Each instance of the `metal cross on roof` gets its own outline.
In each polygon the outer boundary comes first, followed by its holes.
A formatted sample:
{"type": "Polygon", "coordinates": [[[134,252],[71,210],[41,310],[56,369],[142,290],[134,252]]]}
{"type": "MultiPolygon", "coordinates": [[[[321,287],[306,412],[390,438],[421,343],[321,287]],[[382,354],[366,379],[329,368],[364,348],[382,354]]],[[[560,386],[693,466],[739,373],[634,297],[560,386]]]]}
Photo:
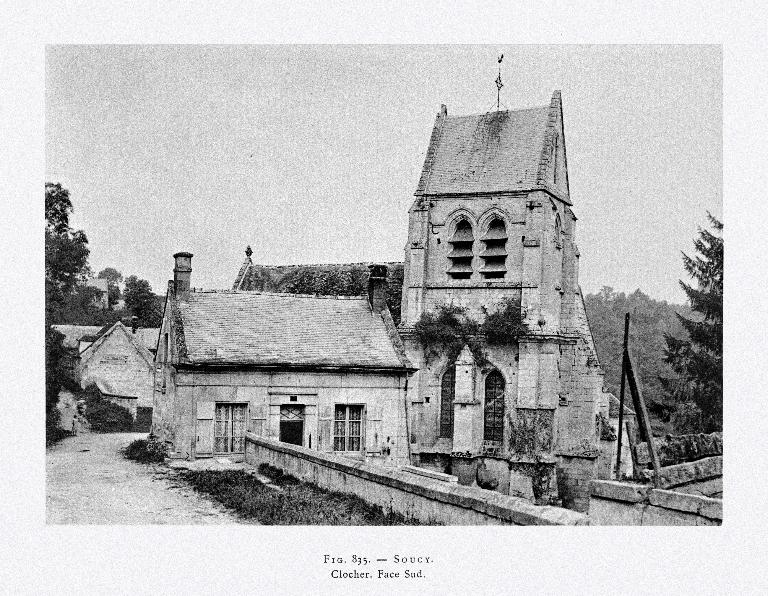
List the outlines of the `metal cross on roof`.
{"type": "Polygon", "coordinates": [[[503,83],[501,78],[501,74],[500,65],[503,59],[503,54],[501,54],[498,59],[499,66],[499,70],[498,75],[495,81],[497,88],[497,111],[499,110],[500,104],[500,91],[503,86],[503,83]]]}

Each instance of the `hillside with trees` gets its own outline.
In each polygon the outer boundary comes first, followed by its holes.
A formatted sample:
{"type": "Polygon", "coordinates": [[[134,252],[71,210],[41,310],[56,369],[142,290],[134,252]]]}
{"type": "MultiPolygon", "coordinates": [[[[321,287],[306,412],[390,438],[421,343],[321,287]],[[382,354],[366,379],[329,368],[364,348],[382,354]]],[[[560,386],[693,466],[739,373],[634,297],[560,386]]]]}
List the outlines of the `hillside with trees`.
{"type": "Polygon", "coordinates": [[[690,315],[690,309],[686,306],[655,300],[638,289],[631,293],[616,292],[610,287],[605,286],[597,294],[586,294],[584,297],[591,328],[601,364],[604,371],[606,388],[617,396],[619,395],[625,313],[629,312],[631,321],[629,345],[633,356],[633,361],[642,384],[643,394],[654,422],[654,430],[660,432],[671,432],[670,420],[676,405],[674,399],[668,395],[661,379],[677,378],[677,374],[666,361],[666,335],[685,336],[685,330],[677,315],[690,315]]]}

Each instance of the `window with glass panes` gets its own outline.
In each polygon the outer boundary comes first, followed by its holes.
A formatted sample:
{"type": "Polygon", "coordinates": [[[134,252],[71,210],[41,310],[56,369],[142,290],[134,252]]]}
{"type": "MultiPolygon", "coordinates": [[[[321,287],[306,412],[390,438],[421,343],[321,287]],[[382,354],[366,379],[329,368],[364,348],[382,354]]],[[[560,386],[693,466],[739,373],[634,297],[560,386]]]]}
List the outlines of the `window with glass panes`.
{"type": "Polygon", "coordinates": [[[363,405],[336,405],[335,409],[334,432],[334,451],[360,451],[362,448],[362,429],[363,405]]]}

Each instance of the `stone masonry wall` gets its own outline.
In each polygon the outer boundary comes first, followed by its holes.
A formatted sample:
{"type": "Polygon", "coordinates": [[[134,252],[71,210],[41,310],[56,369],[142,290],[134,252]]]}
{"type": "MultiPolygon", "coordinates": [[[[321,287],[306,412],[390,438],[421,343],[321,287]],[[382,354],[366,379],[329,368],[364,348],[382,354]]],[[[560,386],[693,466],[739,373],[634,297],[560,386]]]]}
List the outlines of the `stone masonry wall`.
{"type": "Polygon", "coordinates": [[[457,525],[587,525],[587,519],[584,515],[558,507],[533,505],[526,500],[476,488],[472,488],[406,471],[402,469],[388,470],[330,454],[320,453],[301,447],[290,445],[248,433],[246,440],[246,462],[255,466],[266,463],[281,469],[286,473],[326,489],[356,495],[371,503],[421,521],[457,525]]]}

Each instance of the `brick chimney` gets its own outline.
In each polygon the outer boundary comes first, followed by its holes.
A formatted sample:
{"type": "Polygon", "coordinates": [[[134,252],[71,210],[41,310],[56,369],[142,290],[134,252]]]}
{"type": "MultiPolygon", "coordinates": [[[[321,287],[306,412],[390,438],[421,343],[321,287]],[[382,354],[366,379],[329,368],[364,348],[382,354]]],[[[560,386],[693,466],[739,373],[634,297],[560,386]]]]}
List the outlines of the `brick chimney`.
{"type": "Polygon", "coordinates": [[[369,265],[368,296],[371,307],[374,312],[382,312],[387,306],[386,300],[387,294],[387,276],[388,270],[386,265],[380,264],[369,265]]]}
{"type": "Polygon", "coordinates": [[[174,285],[176,297],[180,299],[187,299],[190,291],[191,275],[192,270],[191,265],[192,254],[187,252],[179,252],[173,255],[175,260],[174,275],[174,285]]]}
{"type": "Polygon", "coordinates": [[[137,330],[138,326],[138,317],[134,314],[131,318],[131,323],[132,333],[135,334],[137,330]]]}

